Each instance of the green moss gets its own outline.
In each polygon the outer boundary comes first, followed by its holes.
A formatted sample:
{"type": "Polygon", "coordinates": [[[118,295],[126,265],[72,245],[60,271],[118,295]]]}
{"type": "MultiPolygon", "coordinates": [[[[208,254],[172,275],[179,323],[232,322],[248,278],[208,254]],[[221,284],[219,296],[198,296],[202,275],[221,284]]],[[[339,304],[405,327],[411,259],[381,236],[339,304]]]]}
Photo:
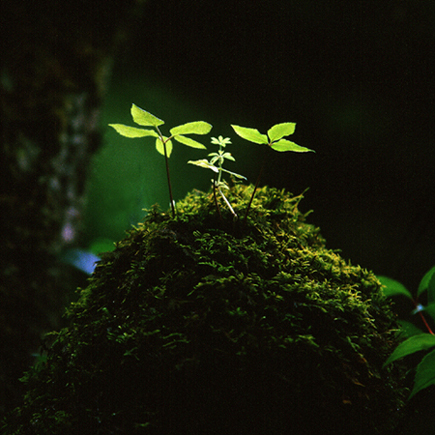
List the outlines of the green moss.
{"type": "MultiPolygon", "coordinates": [[[[372,273],[344,261],[336,252],[326,249],[318,228],[305,222],[306,215],[297,210],[302,196],[294,197],[284,191],[266,187],[258,190],[247,221],[233,221],[231,213],[221,206],[221,216],[216,212],[212,193],[193,192],[177,205],[178,214],[175,220],[156,208],[109,253],[104,256],[78,302],[68,310],[71,326],[56,333],[50,347],[46,366],[36,368],[26,376],[28,391],[23,405],[11,420],[10,433],[23,434],[277,434],[293,433],[310,434],[385,434],[394,427],[398,409],[402,407],[403,392],[398,382],[401,375],[392,368],[382,369],[382,365],[396,344],[394,316],[380,290],[380,284],[372,273]]],[[[227,196],[241,217],[249,201],[252,186],[233,186],[227,196]]]]}

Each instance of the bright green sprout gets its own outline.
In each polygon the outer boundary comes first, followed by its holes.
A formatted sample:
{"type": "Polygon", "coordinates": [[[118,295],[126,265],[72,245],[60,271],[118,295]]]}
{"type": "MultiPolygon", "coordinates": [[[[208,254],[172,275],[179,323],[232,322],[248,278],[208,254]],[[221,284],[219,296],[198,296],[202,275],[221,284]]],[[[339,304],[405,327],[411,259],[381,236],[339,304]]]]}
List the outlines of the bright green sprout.
{"type": "Polygon", "coordinates": [[[188,163],[201,167],[209,169],[218,174],[217,179],[212,180],[214,192],[216,188],[229,208],[236,219],[237,215],[222,191],[222,188],[228,189],[228,185],[222,178],[223,171],[239,179],[247,179],[244,176],[225,169],[222,167],[225,160],[235,161],[234,157],[229,152],[225,152],[224,149],[226,145],[231,144],[230,138],[224,138],[220,135],[218,138],[212,137],[210,142],[219,146],[218,152],[212,152],[207,155],[212,158],[208,161],[207,159],[203,159],[195,161],[188,161],[188,163]]]}
{"type": "Polygon", "coordinates": [[[130,138],[135,138],[151,136],[156,138],[155,143],[157,151],[165,157],[167,177],[170,197],[170,201],[173,217],[175,217],[175,209],[171,185],[168,160],[172,152],[173,146],[172,139],[192,148],[205,149],[207,147],[185,135],[194,134],[204,135],[209,133],[212,128],[212,125],[203,121],[191,122],[177,126],[169,130],[170,136],[167,137],[163,135],[159,127],[164,124],[164,121],[132,103],[131,112],[133,120],[136,124],[147,127],[152,127],[152,129],[148,129],[133,127],[121,124],[108,124],[112,127],[121,135],[130,138]]]}
{"type": "MultiPolygon", "coordinates": [[[[273,149],[280,152],[292,151],[295,152],[316,152],[313,150],[300,146],[295,143],[283,138],[293,134],[297,123],[288,122],[286,123],[280,123],[275,125],[268,130],[267,135],[261,134],[257,129],[238,126],[236,125],[231,125],[236,134],[244,139],[254,143],[267,145],[273,149]]],[[[245,214],[245,220],[247,218],[250,208],[261,178],[262,173],[264,169],[265,160],[263,158],[263,161],[252,195],[245,214]]]]}
{"type": "Polygon", "coordinates": [[[283,138],[286,136],[292,135],[295,131],[296,123],[287,122],[278,124],[275,125],[268,130],[267,135],[262,134],[256,129],[243,127],[235,125],[231,125],[235,132],[244,139],[254,143],[268,145],[273,149],[280,152],[290,151],[297,152],[314,152],[313,150],[300,146],[293,142],[283,138]]]}

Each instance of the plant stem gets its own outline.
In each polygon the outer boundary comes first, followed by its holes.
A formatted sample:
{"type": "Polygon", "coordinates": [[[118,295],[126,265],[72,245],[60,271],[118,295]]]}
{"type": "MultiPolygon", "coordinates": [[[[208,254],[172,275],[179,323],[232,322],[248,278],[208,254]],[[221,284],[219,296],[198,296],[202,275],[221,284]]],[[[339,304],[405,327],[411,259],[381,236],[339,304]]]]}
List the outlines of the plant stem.
{"type": "Polygon", "coordinates": [[[165,141],[163,136],[158,127],[155,127],[158,132],[158,133],[163,144],[165,160],[167,177],[169,192],[171,209],[173,218],[175,218],[176,213],[174,203],[172,191],[170,176],[169,169],[169,159],[167,154],[166,141],[165,141]]]}
{"type": "Polygon", "coordinates": [[[234,217],[236,220],[238,217],[236,213],[232,207],[228,200],[223,193],[220,188],[219,186],[218,189],[218,190],[220,194],[224,200],[234,217]]]}
{"type": "Polygon", "coordinates": [[[220,208],[218,204],[216,193],[216,180],[214,180],[213,183],[213,195],[215,204],[219,217],[220,221],[222,221],[222,216],[220,210],[220,208]]]}
{"type": "Polygon", "coordinates": [[[256,182],[254,189],[249,202],[248,205],[244,218],[244,221],[246,221],[251,205],[257,189],[262,175],[264,169],[265,163],[264,159],[258,176],[256,182]]]}
{"type": "MultiPolygon", "coordinates": [[[[426,328],[431,335],[435,335],[433,331],[432,331],[423,314],[419,309],[418,314],[420,315],[421,319],[423,322],[426,328]]],[[[413,302],[415,306],[416,310],[417,308],[418,310],[419,304],[417,300],[413,300],[413,302]]]]}

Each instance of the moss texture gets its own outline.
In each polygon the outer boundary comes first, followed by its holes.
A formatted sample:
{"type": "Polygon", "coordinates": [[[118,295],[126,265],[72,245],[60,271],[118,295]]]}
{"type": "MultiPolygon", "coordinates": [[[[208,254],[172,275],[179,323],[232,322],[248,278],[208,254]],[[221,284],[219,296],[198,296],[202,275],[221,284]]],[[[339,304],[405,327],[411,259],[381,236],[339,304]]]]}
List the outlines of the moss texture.
{"type": "MultiPolygon", "coordinates": [[[[143,222],[102,259],[78,301],[69,308],[70,327],[51,335],[52,342],[47,348],[47,359],[26,375],[27,391],[24,404],[11,419],[7,433],[26,434],[268,434],[387,434],[396,424],[397,410],[402,407],[403,392],[398,381],[402,375],[393,368],[382,369],[382,365],[397,343],[394,334],[395,323],[389,302],[381,295],[380,284],[372,273],[345,261],[334,251],[326,249],[318,228],[305,222],[306,215],[297,210],[302,195],[294,197],[284,191],[265,187],[257,192],[248,219],[235,221],[222,202],[219,214],[216,210],[212,193],[193,192],[177,205],[178,214],[176,220],[154,208],[143,222]]],[[[228,191],[228,197],[238,214],[243,216],[253,187],[236,185],[228,191]]]]}

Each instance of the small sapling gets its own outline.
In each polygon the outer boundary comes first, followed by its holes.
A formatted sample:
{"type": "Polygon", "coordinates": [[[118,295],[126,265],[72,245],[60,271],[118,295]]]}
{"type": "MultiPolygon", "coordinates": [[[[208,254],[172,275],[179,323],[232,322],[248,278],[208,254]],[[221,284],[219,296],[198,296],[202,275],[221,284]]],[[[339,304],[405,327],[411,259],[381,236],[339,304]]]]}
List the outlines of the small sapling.
{"type": "MultiPolygon", "coordinates": [[[[286,123],[280,123],[275,125],[268,130],[267,135],[260,133],[257,129],[238,126],[239,125],[231,125],[236,134],[244,139],[257,144],[264,144],[277,151],[282,152],[290,151],[297,152],[315,152],[315,151],[298,145],[290,140],[284,139],[284,137],[294,134],[296,123],[288,122],[286,123]]],[[[264,159],[249,203],[245,215],[245,219],[247,218],[251,204],[260,181],[261,176],[264,169],[264,164],[265,160],[264,159]]]]}
{"type": "Polygon", "coordinates": [[[228,152],[224,150],[227,144],[231,144],[230,138],[224,138],[220,135],[218,138],[212,137],[210,142],[219,146],[219,151],[207,154],[212,158],[208,161],[207,159],[203,159],[195,161],[187,161],[191,164],[212,170],[218,176],[212,182],[213,189],[216,207],[219,213],[219,207],[216,198],[216,189],[219,193],[235,218],[238,216],[221,189],[228,189],[228,185],[222,178],[223,171],[239,179],[246,179],[246,177],[223,168],[223,164],[225,160],[235,161],[234,157],[228,152]]]}
{"type": "Polygon", "coordinates": [[[157,151],[165,157],[166,169],[171,207],[173,217],[175,217],[175,210],[170,177],[168,160],[172,152],[173,146],[172,139],[192,148],[206,149],[206,147],[200,143],[185,135],[195,134],[204,135],[209,133],[212,128],[212,125],[203,121],[191,122],[177,126],[169,130],[170,136],[167,137],[163,135],[159,127],[165,122],[143,109],[132,103],[131,112],[133,120],[136,124],[146,127],[152,127],[152,129],[148,129],[133,127],[121,124],[108,124],[112,127],[121,135],[130,138],[136,138],[150,136],[156,138],[155,143],[157,151]]]}

